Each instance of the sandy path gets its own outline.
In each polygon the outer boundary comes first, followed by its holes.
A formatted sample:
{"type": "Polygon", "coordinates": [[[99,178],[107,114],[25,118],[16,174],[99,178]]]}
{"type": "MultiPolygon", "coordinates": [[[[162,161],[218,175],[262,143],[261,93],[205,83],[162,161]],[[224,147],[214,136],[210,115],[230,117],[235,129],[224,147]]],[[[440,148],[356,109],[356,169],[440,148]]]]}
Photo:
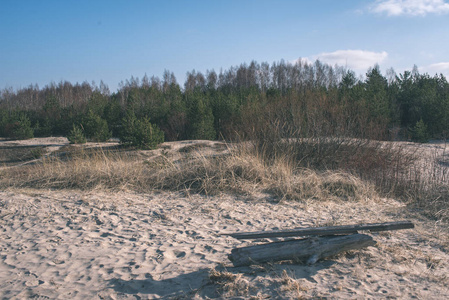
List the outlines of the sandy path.
{"type": "Polygon", "coordinates": [[[403,209],[398,202],[326,203],[305,205],[292,203],[276,204],[263,200],[241,200],[228,196],[217,197],[185,196],[168,193],[145,195],[141,194],[121,193],[22,190],[0,192],[0,298],[5,299],[15,298],[102,299],[202,298],[234,295],[285,298],[301,296],[339,298],[421,298],[444,299],[449,294],[448,287],[449,260],[447,237],[442,238],[441,231],[429,227],[429,223],[418,222],[416,229],[374,235],[377,246],[324,261],[312,266],[296,264],[277,264],[260,267],[233,268],[226,257],[232,248],[247,244],[219,234],[225,232],[263,230],[346,223],[389,221],[404,218],[397,213],[403,209]],[[212,268],[229,271],[239,277],[233,284],[212,284],[208,277],[212,268]]]}

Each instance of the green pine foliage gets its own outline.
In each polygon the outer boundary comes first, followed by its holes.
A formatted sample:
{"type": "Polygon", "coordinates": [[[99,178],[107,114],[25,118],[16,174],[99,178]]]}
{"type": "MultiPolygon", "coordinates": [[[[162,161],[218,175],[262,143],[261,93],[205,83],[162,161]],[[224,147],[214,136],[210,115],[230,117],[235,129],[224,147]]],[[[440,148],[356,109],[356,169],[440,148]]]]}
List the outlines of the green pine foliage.
{"type": "Polygon", "coordinates": [[[164,142],[164,133],[156,126],[150,123],[149,117],[143,117],[138,119],[132,111],[128,111],[126,116],[122,122],[122,129],[120,135],[120,143],[126,146],[132,146],[141,149],[154,149],[160,144],[164,142]]]}
{"type": "Polygon", "coordinates": [[[250,137],[252,131],[269,126],[283,127],[282,135],[287,138],[292,127],[304,137],[328,136],[333,135],[375,139],[390,139],[391,128],[401,128],[401,133],[406,134],[408,129],[413,140],[447,137],[449,130],[449,84],[443,75],[419,74],[417,68],[396,75],[391,69],[384,76],[378,66],[369,69],[365,79],[360,79],[353,71],[324,64],[318,61],[312,64],[303,62],[296,64],[281,61],[271,64],[253,62],[223,70],[218,74],[212,70],[204,74],[194,71],[188,73],[183,88],[177,83],[173,73],[165,71],[162,79],[145,76],[141,79],[133,77],[122,84],[117,92],[112,94],[103,83],[97,86],[86,83],[72,85],[68,82],[52,83],[40,89],[37,85],[15,91],[11,89],[0,90],[0,136],[12,138],[28,138],[32,136],[68,136],[73,130],[73,124],[83,124],[85,138],[94,141],[105,141],[112,137],[121,137],[125,144],[139,144],[133,137],[146,130],[158,132],[162,130],[164,139],[171,141],[189,139],[209,139],[224,138],[230,140],[250,137]],[[127,118],[127,110],[134,113],[133,129],[128,128],[123,120],[127,118]],[[127,138],[123,133],[126,127],[130,134],[127,138]],[[137,123],[142,128],[134,132],[137,123]]]}
{"type": "Polygon", "coordinates": [[[34,127],[33,125],[34,135],[37,137],[46,137],[51,136],[52,132],[52,129],[50,121],[48,118],[46,118],[40,121],[38,120],[36,121],[34,127]]]}
{"type": "Polygon", "coordinates": [[[377,65],[373,68],[366,74],[367,78],[365,82],[365,97],[370,119],[376,123],[385,122],[385,126],[389,124],[391,114],[390,109],[389,101],[387,93],[388,84],[386,78],[382,75],[378,66],[377,65]]]}
{"type": "Polygon", "coordinates": [[[104,142],[110,139],[112,134],[108,127],[107,121],[103,119],[98,115],[91,110],[89,110],[87,115],[83,121],[83,125],[85,134],[88,139],[95,142],[104,142]]]}
{"type": "Polygon", "coordinates": [[[5,109],[0,108],[0,137],[6,137],[6,133],[5,131],[7,123],[8,125],[9,118],[9,114],[7,110],[5,109]]]}
{"type": "Polygon", "coordinates": [[[209,103],[209,100],[207,96],[197,91],[193,93],[188,95],[188,116],[190,123],[188,133],[189,139],[215,140],[216,136],[216,132],[214,126],[214,118],[212,108],[209,103]]]}
{"type": "Polygon", "coordinates": [[[34,137],[34,131],[31,125],[30,119],[23,113],[16,113],[8,119],[10,120],[6,122],[4,129],[4,133],[5,137],[13,139],[17,139],[21,140],[30,139],[34,137]]]}
{"type": "Polygon", "coordinates": [[[428,141],[429,139],[427,126],[421,118],[415,125],[412,130],[412,140],[416,142],[423,143],[429,142],[428,141]]]}
{"type": "Polygon", "coordinates": [[[73,123],[73,127],[70,133],[67,137],[67,138],[71,144],[83,144],[87,142],[87,141],[82,128],[81,126],[77,126],[74,124],[73,123]]]}

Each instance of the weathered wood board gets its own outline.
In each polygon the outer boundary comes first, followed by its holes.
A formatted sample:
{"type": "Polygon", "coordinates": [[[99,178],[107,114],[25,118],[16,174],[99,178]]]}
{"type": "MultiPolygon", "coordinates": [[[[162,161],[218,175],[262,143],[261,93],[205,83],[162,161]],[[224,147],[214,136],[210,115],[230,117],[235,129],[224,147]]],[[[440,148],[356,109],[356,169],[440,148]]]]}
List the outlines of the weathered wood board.
{"type": "Polygon", "coordinates": [[[237,239],[256,239],[261,238],[284,237],[292,237],[311,236],[315,235],[322,236],[330,235],[353,234],[358,233],[358,231],[372,231],[370,232],[382,231],[406,229],[414,228],[414,224],[409,221],[400,221],[398,222],[376,223],[356,225],[331,226],[325,227],[305,228],[282,230],[234,233],[226,234],[237,239]]]}

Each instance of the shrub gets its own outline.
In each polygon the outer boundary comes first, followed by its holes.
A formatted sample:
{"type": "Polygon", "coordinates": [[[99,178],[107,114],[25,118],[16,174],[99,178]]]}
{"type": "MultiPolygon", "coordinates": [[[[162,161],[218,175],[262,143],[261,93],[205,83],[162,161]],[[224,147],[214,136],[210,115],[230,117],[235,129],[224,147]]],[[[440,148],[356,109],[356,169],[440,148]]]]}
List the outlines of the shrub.
{"type": "Polygon", "coordinates": [[[45,152],[43,147],[38,147],[36,148],[35,148],[30,151],[30,156],[31,154],[32,158],[37,159],[41,158],[44,154],[45,152]]]}
{"type": "Polygon", "coordinates": [[[216,133],[214,127],[214,118],[213,114],[212,109],[207,98],[203,98],[204,96],[197,92],[189,95],[188,105],[189,109],[188,117],[190,124],[188,131],[188,135],[189,139],[195,139],[214,140],[216,137],[216,133]]]}
{"type": "Polygon", "coordinates": [[[70,133],[68,137],[67,137],[71,144],[82,144],[86,143],[86,139],[84,135],[83,131],[80,127],[73,125],[73,128],[70,133]]]}
{"type": "Polygon", "coordinates": [[[429,138],[428,133],[427,126],[423,121],[421,118],[415,125],[412,131],[412,140],[416,142],[423,143],[429,142],[428,141],[429,138]]]}
{"type": "Polygon", "coordinates": [[[123,119],[122,124],[122,130],[120,134],[120,143],[127,146],[133,146],[142,149],[152,149],[156,148],[158,144],[164,142],[164,135],[162,131],[155,125],[151,124],[149,118],[145,117],[143,118],[137,119],[134,113],[128,111],[126,118],[123,119]]]}
{"type": "Polygon", "coordinates": [[[17,118],[12,118],[13,120],[5,126],[5,135],[10,138],[22,140],[25,139],[29,139],[34,137],[33,128],[31,127],[31,123],[29,119],[26,115],[22,114],[21,114],[16,117],[17,118]]]}
{"type": "Polygon", "coordinates": [[[97,142],[103,142],[108,140],[112,137],[108,127],[107,121],[103,119],[99,116],[94,114],[90,109],[83,123],[84,128],[86,137],[91,140],[97,142]]]}
{"type": "Polygon", "coordinates": [[[42,125],[38,120],[35,124],[33,128],[34,132],[34,136],[39,137],[46,137],[51,136],[52,132],[52,129],[50,120],[47,118],[45,118],[42,123],[42,125]]]}

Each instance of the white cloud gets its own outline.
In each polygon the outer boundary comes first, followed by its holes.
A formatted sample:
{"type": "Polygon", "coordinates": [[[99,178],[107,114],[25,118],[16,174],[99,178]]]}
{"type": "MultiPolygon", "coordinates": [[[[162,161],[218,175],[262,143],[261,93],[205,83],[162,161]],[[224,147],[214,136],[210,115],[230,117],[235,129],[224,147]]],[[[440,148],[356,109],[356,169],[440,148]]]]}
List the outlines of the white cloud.
{"type": "Polygon", "coordinates": [[[319,60],[322,62],[332,65],[337,64],[340,66],[344,66],[350,69],[358,71],[367,71],[371,66],[372,68],[375,64],[379,64],[386,60],[388,53],[384,51],[380,52],[376,52],[361,50],[339,50],[334,52],[324,53],[319,54],[312,57],[312,60],[319,60]]]}
{"type": "Polygon", "coordinates": [[[385,13],[390,16],[408,15],[415,16],[422,16],[433,13],[440,14],[449,13],[449,3],[445,2],[445,0],[377,0],[375,4],[373,5],[372,10],[377,13],[385,13]]]}
{"type": "Polygon", "coordinates": [[[422,68],[419,69],[421,69],[425,72],[432,76],[436,74],[440,74],[441,73],[447,77],[449,76],[449,62],[439,62],[441,63],[437,63],[426,66],[422,68]]]}

